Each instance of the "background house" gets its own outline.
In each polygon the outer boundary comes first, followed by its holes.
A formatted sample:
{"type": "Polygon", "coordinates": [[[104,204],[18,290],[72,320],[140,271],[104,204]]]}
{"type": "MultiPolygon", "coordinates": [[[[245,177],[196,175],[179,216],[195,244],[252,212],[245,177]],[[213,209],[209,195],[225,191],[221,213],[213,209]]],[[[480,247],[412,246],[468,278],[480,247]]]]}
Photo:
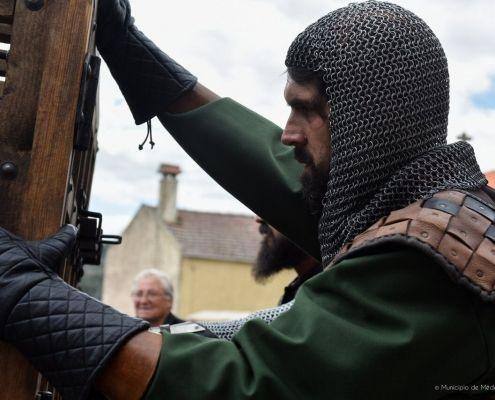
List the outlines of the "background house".
{"type": "Polygon", "coordinates": [[[263,285],[255,282],[251,274],[251,266],[257,254],[261,238],[254,216],[239,215],[181,210],[176,208],[177,180],[180,170],[177,166],[163,164],[160,168],[161,177],[158,207],[142,205],[123,233],[123,245],[110,247],[105,258],[102,298],[104,302],[132,315],[133,309],[130,297],[132,281],[135,275],[145,268],[157,268],[167,273],[172,280],[176,291],[173,311],[182,317],[209,319],[236,317],[261,308],[275,306],[283,292],[283,288],[296,276],[293,271],[285,270],[263,285]]]}

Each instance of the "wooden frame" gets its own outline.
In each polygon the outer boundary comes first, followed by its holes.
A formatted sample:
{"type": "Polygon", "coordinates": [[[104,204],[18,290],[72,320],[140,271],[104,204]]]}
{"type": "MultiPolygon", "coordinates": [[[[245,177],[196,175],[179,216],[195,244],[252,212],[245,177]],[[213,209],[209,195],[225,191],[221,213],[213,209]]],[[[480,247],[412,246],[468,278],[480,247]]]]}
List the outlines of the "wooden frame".
{"type": "MultiPolygon", "coordinates": [[[[5,82],[1,84],[0,111],[0,225],[28,239],[40,239],[55,232],[64,222],[76,223],[78,208],[85,206],[77,203],[77,190],[83,189],[88,197],[90,190],[96,150],[96,140],[92,141],[89,151],[73,151],[74,127],[84,61],[90,47],[90,40],[93,30],[94,0],[0,0],[0,41],[11,45],[7,60],[3,64],[0,59],[0,71],[5,70],[5,82]],[[2,166],[7,161],[15,166],[17,175],[2,174],[2,166]]],[[[33,400],[39,390],[47,390],[47,386],[25,359],[11,346],[0,343],[0,386],[3,399],[33,400]]],[[[75,275],[69,264],[61,267],[61,274],[67,281],[74,283],[75,275]]],[[[93,127],[96,135],[96,121],[93,127]]]]}

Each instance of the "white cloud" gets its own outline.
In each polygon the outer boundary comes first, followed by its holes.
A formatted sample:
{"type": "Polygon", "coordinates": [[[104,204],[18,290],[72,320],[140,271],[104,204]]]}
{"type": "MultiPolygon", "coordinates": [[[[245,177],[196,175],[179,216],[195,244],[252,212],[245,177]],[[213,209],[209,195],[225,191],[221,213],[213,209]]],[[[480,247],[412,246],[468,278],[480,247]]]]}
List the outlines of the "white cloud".
{"type": "MultiPolygon", "coordinates": [[[[348,1],[306,0],[227,0],[166,2],[162,0],[131,1],[137,25],[165,51],[196,74],[204,84],[220,94],[232,97],[281,125],[288,114],[282,96],[285,79],[283,74],[285,53],[293,38],[310,23],[331,10],[346,5],[348,1]]],[[[148,147],[140,153],[136,146],[145,138],[146,126],[135,126],[128,108],[105,66],[101,78],[100,148],[93,190],[93,204],[102,205],[105,218],[105,232],[119,232],[130,216],[121,213],[123,209],[133,212],[140,203],[156,204],[159,177],[156,172],[161,162],[178,163],[184,171],[180,176],[178,202],[180,207],[187,208],[242,212],[248,211],[210,179],[180,148],[158,123],[154,121],[154,139],[157,144],[152,152],[148,147]]],[[[487,89],[495,74],[495,37],[492,32],[495,18],[495,3],[491,0],[456,0],[442,1],[420,0],[401,0],[397,2],[421,16],[433,29],[443,44],[449,60],[451,79],[451,108],[450,129],[452,138],[464,130],[474,136],[473,144],[483,169],[495,169],[493,130],[495,126],[495,110],[479,110],[469,100],[473,94],[487,89]]]]}
{"type": "Polygon", "coordinates": [[[130,222],[135,213],[115,214],[107,213],[103,219],[104,224],[103,229],[105,234],[120,234],[127,226],[130,222]]]}

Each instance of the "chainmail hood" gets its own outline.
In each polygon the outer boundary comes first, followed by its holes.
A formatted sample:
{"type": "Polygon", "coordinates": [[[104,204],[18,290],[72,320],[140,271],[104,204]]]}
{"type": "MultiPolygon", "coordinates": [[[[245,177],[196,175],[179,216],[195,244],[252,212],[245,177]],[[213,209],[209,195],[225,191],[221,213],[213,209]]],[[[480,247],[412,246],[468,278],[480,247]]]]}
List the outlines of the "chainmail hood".
{"type": "Polygon", "coordinates": [[[427,195],[449,188],[476,189],[487,183],[480,171],[470,145],[464,142],[446,145],[449,104],[449,82],[447,61],[440,43],[429,27],[416,15],[394,4],[374,1],[366,1],[335,10],[311,25],[296,38],[288,50],[286,61],[287,67],[299,67],[322,73],[330,108],[329,122],[331,139],[331,156],[329,177],[319,229],[319,237],[324,265],[328,264],[342,246],[382,217],[427,195]]]}

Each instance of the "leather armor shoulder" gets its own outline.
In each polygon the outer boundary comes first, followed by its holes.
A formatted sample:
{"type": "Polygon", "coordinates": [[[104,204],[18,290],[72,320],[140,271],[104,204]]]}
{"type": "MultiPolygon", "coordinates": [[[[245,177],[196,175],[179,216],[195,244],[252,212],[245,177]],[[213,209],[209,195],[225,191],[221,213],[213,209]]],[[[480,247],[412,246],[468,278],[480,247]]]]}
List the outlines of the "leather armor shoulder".
{"type": "Polygon", "coordinates": [[[480,197],[468,193],[453,190],[440,192],[428,198],[420,200],[402,209],[394,211],[387,216],[382,218],[363,233],[355,237],[353,241],[344,245],[332,264],[367,250],[371,247],[388,243],[406,243],[429,253],[442,265],[453,279],[469,288],[488,301],[495,301],[495,203],[488,197],[480,197]]]}

